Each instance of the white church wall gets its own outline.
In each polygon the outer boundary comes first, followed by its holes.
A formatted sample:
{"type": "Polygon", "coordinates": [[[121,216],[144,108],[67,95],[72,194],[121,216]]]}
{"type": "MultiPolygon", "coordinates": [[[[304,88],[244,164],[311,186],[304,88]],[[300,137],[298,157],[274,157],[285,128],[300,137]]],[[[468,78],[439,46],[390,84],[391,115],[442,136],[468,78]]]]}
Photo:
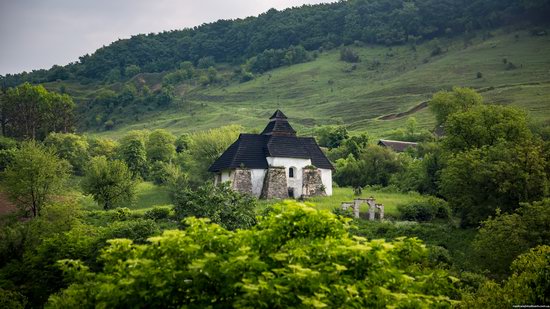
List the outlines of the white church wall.
{"type": "Polygon", "coordinates": [[[254,196],[259,197],[260,197],[266,172],[266,170],[264,169],[251,169],[251,174],[252,192],[254,196]]]}
{"type": "Polygon", "coordinates": [[[221,172],[221,183],[228,182],[226,181],[231,181],[231,171],[229,170],[225,170],[221,172]]]}
{"type": "Polygon", "coordinates": [[[321,173],[321,180],[323,184],[325,187],[325,191],[328,197],[332,195],[332,170],[330,169],[320,169],[321,173]]]}
{"type": "Polygon", "coordinates": [[[288,187],[294,188],[294,196],[299,198],[302,194],[302,187],[303,181],[302,176],[302,169],[306,166],[311,165],[311,160],[309,159],[292,158],[278,157],[266,157],[269,166],[281,166],[285,167],[288,187]],[[289,170],[291,167],[295,168],[294,174],[294,178],[289,178],[289,170]]]}

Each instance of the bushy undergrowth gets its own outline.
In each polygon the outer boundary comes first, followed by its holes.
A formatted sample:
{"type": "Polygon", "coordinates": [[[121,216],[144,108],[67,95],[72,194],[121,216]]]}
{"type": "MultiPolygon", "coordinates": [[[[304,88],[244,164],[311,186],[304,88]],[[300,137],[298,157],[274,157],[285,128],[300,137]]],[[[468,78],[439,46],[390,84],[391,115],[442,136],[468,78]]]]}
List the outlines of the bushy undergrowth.
{"type": "Polygon", "coordinates": [[[449,219],[451,214],[451,210],[446,201],[432,196],[426,198],[408,203],[409,204],[400,204],[397,208],[400,214],[400,219],[404,220],[417,221],[431,221],[435,219],[449,219]]]}
{"type": "Polygon", "coordinates": [[[74,281],[66,290],[50,298],[49,308],[74,307],[169,307],[187,305],[197,307],[384,307],[390,305],[401,307],[450,306],[458,296],[455,281],[446,271],[432,268],[422,263],[427,257],[428,252],[419,240],[403,238],[390,242],[355,237],[349,234],[347,220],[339,218],[327,211],[318,211],[296,202],[288,202],[275,206],[268,216],[260,219],[257,225],[248,230],[229,231],[204,219],[187,218],[187,228],[182,231],[165,231],[162,236],[151,238],[151,243],[137,246],[129,240],[113,240],[101,256],[104,266],[95,271],[81,261],[65,260],[60,263],[66,275],[74,281]]]}

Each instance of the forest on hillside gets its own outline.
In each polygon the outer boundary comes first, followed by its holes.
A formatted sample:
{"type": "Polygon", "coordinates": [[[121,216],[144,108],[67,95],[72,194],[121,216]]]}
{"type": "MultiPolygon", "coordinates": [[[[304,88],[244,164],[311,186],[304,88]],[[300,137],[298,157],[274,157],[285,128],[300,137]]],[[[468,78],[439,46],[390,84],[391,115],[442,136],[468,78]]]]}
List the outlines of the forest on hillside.
{"type": "Polygon", "coordinates": [[[171,31],[155,34],[142,34],[118,41],[98,49],[93,54],[80,57],[79,61],[65,66],[55,66],[48,70],[44,69],[2,76],[2,87],[15,86],[24,82],[39,83],[58,80],[75,79],[83,83],[94,81],[128,79],[141,72],[161,72],[177,68],[181,62],[187,61],[206,68],[215,63],[242,64],[268,50],[282,50],[299,46],[308,51],[327,49],[358,42],[384,44],[389,46],[407,43],[415,43],[441,36],[453,36],[481,29],[489,29],[511,24],[529,22],[536,26],[545,24],[550,10],[550,5],[547,1],[529,0],[520,1],[512,0],[498,1],[416,0],[412,1],[374,0],[351,0],[327,4],[309,5],[279,11],[272,9],[256,17],[233,20],[222,20],[188,29],[171,31]]]}

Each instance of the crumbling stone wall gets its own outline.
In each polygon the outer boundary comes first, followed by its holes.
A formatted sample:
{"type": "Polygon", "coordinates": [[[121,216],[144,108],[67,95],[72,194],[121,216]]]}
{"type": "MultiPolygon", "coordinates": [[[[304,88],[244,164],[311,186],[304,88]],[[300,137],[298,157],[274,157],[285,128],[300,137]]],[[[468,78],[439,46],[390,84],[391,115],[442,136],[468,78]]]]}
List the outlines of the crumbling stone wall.
{"type": "Polygon", "coordinates": [[[274,167],[270,166],[267,171],[264,180],[262,191],[260,197],[266,199],[271,199],[276,198],[283,199],[288,198],[288,191],[287,182],[286,171],[285,167],[274,167]]]}
{"type": "Polygon", "coordinates": [[[241,193],[246,194],[252,195],[252,191],[251,172],[249,169],[239,168],[232,171],[231,184],[232,189],[241,193]]]}
{"type": "Polygon", "coordinates": [[[305,197],[322,196],[326,196],[326,192],[321,178],[321,172],[319,169],[307,168],[303,168],[302,187],[302,195],[305,197]]]}

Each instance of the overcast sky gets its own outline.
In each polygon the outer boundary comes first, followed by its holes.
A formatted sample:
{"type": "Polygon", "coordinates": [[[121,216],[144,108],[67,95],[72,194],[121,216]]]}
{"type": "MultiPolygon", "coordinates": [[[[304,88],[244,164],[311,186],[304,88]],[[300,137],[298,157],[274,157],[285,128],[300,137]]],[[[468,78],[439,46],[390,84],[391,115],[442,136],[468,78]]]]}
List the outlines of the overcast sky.
{"type": "Polygon", "coordinates": [[[127,38],[134,34],[157,32],[191,27],[221,19],[231,19],[257,15],[271,8],[283,9],[289,7],[332,1],[312,0],[160,0],[0,0],[0,74],[17,73],[34,69],[49,68],[55,64],[64,65],[70,62],[77,61],[79,56],[89,53],[120,38],[127,38]]]}

